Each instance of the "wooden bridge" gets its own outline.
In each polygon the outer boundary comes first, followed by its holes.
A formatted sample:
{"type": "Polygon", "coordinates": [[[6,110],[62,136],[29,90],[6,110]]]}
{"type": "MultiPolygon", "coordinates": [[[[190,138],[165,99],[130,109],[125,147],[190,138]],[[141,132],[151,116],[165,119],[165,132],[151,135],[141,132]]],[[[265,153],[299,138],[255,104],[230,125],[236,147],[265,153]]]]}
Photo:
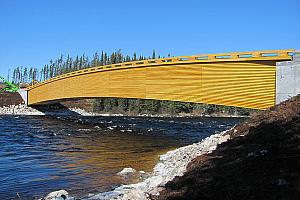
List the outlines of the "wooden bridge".
{"type": "Polygon", "coordinates": [[[56,77],[34,85],[27,88],[28,99],[28,105],[45,104],[61,101],[67,99],[108,97],[150,99],[201,103],[232,106],[259,109],[265,109],[275,104],[276,72],[276,62],[291,60],[291,54],[294,50],[272,50],[268,51],[242,52],[231,53],[200,55],[176,57],[120,63],[96,67],[73,72],[56,77]]]}

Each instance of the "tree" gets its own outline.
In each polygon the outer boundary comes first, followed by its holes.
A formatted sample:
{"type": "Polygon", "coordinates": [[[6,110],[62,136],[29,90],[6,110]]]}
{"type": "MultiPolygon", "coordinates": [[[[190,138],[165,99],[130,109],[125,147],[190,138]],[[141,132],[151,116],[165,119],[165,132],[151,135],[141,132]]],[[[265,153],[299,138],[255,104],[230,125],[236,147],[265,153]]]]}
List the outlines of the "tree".
{"type": "Polygon", "coordinates": [[[10,81],[10,69],[8,69],[8,71],[7,80],[10,81]]]}
{"type": "Polygon", "coordinates": [[[152,55],[152,59],[156,59],[156,55],[155,50],[153,50],[152,55]]]}
{"type": "Polygon", "coordinates": [[[104,64],[104,53],[105,52],[101,51],[100,64],[102,67],[104,64]]]}
{"type": "Polygon", "coordinates": [[[136,61],[137,59],[137,54],[134,52],[133,56],[132,61],[136,61]]]}
{"type": "Polygon", "coordinates": [[[94,67],[99,66],[100,61],[99,58],[98,52],[97,51],[94,55],[92,60],[91,61],[91,67],[94,67]]]}
{"type": "Polygon", "coordinates": [[[23,82],[27,83],[28,81],[28,71],[27,67],[25,67],[23,73],[23,77],[22,82],[23,82]]]}
{"type": "Polygon", "coordinates": [[[123,56],[121,52],[121,49],[119,49],[116,53],[116,63],[120,63],[123,62],[123,56]]]}
{"type": "Polygon", "coordinates": [[[110,64],[115,64],[116,58],[115,57],[115,53],[113,52],[110,57],[110,62],[111,60],[110,64]]]}
{"type": "Polygon", "coordinates": [[[79,70],[79,56],[77,55],[73,63],[73,65],[74,67],[73,66],[74,70],[79,70]]]}

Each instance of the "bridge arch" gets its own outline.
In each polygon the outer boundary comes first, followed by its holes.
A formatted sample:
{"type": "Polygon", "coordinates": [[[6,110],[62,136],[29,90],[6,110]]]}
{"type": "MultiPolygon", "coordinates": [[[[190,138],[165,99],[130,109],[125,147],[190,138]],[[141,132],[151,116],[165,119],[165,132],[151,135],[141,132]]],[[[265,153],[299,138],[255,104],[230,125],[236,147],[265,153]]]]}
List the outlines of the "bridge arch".
{"type": "Polygon", "coordinates": [[[66,99],[107,97],[151,99],[213,104],[258,109],[265,109],[275,104],[275,92],[276,62],[292,60],[289,54],[292,50],[275,50],[271,51],[262,51],[188,56],[129,62],[96,67],[73,72],[56,77],[34,85],[27,88],[28,96],[28,105],[45,104],[66,99]]]}

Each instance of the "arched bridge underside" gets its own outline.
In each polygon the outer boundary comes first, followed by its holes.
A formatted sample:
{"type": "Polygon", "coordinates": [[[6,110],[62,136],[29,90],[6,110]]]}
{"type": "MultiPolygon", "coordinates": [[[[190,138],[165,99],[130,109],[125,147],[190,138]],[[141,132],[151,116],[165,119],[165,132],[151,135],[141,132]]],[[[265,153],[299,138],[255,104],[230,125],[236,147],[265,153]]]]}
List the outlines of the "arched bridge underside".
{"type": "Polygon", "coordinates": [[[275,104],[275,92],[276,62],[292,60],[290,54],[293,50],[275,50],[270,51],[264,51],[218,54],[200,55],[158,59],[152,60],[137,61],[96,67],[73,72],[56,77],[34,85],[27,88],[28,94],[28,105],[45,104],[66,99],[81,98],[93,98],[106,97],[129,98],[167,100],[233,106],[258,109],[265,109],[275,104]]]}

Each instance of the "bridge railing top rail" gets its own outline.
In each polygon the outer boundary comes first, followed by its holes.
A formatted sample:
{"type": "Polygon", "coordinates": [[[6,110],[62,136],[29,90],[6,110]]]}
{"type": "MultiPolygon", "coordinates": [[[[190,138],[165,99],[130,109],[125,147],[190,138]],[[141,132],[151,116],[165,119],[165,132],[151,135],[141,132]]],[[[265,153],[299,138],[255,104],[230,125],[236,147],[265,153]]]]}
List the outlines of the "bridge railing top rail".
{"type": "Polygon", "coordinates": [[[104,66],[100,66],[89,68],[84,69],[68,73],[54,77],[39,83],[37,83],[26,88],[28,90],[32,89],[51,82],[75,76],[102,71],[113,70],[128,68],[165,65],[179,64],[198,63],[225,62],[234,61],[244,61],[267,60],[291,60],[294,50],[292,49],[285,50],[273,50],[242,52],[223,53],[213,54],[202,54],[190,56],[184,56],[164,58],[144,60],[138,61],[125,62],[116,64],[109,64],[104,66]]]}

